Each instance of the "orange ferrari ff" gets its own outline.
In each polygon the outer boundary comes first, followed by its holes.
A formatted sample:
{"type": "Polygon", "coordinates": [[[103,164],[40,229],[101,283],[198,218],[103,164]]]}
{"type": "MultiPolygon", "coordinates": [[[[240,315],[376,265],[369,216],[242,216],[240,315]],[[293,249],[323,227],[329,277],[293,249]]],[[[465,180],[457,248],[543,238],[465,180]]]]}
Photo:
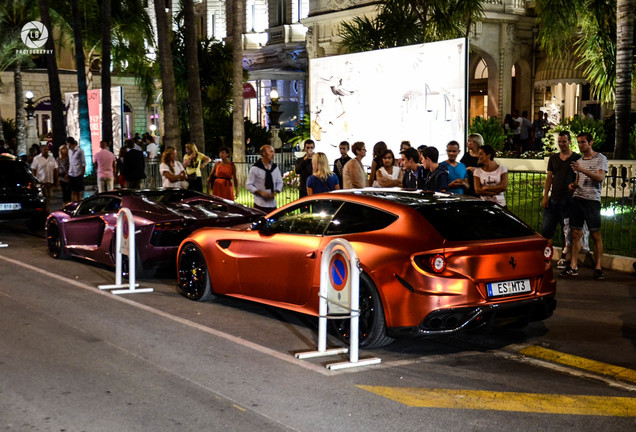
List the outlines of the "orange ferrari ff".
{"type": "MultiPolygon", "coordinates": [[[[202,228],[189,235],[181,244],[177,255],[178,289],[188,298],[201,301],[225,295],[247,299],[307,314],[318,315],[321,253],[333,238],[342,238],[350,242],[360,261],[360,346],[368,348],[383,346],[400,337],[448,334],[487,325],[522,325],[551,316],[556,306],[556,285],[551,266],[552,249],[546,240],[513,214],[493,203],[457,195],[436,194],[392,189],[341,190],[307,197],[276,210],[249,227],[219,228],[202,228]]],[[[349,320],[330,320],[332,329],[345,341],[349,334],[349,320]]]]}

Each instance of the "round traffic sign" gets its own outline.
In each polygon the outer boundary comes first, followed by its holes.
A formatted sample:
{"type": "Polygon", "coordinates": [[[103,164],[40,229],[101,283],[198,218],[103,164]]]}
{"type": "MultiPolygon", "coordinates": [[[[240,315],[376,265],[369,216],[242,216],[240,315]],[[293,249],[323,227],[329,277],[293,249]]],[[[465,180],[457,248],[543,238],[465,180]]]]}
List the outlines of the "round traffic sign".
{"type": "Polygon", "coordinates": [[[347,261],[345,256],[342,253],[338,252],[332,256],[329,266],[329,273],[330,281],[332,286],[336,291],[340,291],[344,289],[347,284],[349,275],[349,270],[347,261]]]}
{"type": "Polygon", "coordinates": [[[122,234],[124,239],[128,239],[129,235],[129,229],[128,220],[126,212],[124,212],[121,220],[122,226],[122,234]]]}

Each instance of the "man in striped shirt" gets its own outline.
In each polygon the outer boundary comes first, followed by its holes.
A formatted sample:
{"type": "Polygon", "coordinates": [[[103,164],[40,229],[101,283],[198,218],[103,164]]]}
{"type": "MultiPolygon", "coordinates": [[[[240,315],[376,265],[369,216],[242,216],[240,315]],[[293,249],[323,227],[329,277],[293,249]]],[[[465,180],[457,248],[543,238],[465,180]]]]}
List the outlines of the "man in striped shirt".
{"type": "Polygon", "coordinates": [[[602,237],[600,232],[601,220],[601,189],[605,176],[608,171],[608,161],[605,156],[592,149],[593,139],[591,134],[584,132],[577,135],[577,141],[582,157],[570,165],[577,176],[575,181],[570,185],[570,189],[574,191],[570,216],[570,223],[572,231],[572,252],[570,264],[561,274],[561,276],[578,276],[578,264],[577,260],[581,245],[582,230],[584,221],[587,225],[594,242],[594,249],[595,267],[593,275],[595,280],[603,280],[605,276],[602,270],[603,246],[602,237]]]}

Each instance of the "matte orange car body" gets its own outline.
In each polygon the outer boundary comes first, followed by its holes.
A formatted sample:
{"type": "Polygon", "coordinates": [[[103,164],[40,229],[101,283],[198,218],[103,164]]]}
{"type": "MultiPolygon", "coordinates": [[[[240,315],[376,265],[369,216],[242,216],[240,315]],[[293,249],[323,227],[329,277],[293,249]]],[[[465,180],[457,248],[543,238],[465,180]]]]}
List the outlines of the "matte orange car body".
{"type": "MultiPolygon", "coordinates": [[[[270,232],[266,229],[253,228],[203,228],[191,234],[181,245],[178,260],[185,259],[183,249],[186,245],[201,252],[207,269],[211,293],[238,297],[311,315],[318,315],[321,252],[334,237],[344,238],[351,243],[359,259],[361,271],[379,295],[388,337],[395,337],[450,333],[482,324],[494,314],[501,320],[516,321],[548,318],[554,309],[556,285],[549,259],[543,253],[551,249],[546,240],[528,227],[523,237],[480,240],[448,240],[418,210],[418,200],[433,210],[436,204],[455,213],[461,211],[461,205],[482,206],[474,200],[444,195],[426,195],[416,192],[379,191],[366,189],[362,191],[344,191],[307,197],[286,206],[267,216],[272,218],[298,208],[328,206],[333,209],[345,202],[393,215],[394,221],[379,229],[335,235],[318,235],[295,232],[270,232]],[[514,295],[488,296],[487,283],[528,280],[531,291],[514,295]],[[427,265],[429,257],[439,256],[445,266],[439,273],[427,265]]],[[[184,265],[178,263],[181,286],[187,277],[181,274],[184,265]]],[[[332,226],[338,218],[337,212],[327,226],[332,226]]],[[[468,214],[464,223],[472,224],[468,214]]]]}

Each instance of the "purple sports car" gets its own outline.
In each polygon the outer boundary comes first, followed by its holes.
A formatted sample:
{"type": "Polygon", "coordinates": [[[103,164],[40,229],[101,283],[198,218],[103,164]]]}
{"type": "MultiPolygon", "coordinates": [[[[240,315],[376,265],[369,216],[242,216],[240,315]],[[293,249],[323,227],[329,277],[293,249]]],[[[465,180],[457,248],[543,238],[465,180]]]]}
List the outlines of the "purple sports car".
{"type": "Polygon", "coordinates": [[[156,269],[167,264],[173,269],[176,264],[176,254],[180,242],[196,229],[203,227],[249,224],[258,219],[262,212],[218,197],[187,190],[175,189],[143,190],[124,190],[96,194],[77,203],[71,203],[62,210],[51,213],[46,222],[46,235],[49,252],[53,258],[78,257],[114,267],[117,214],[120,208],[124,207],[130,209],[134,218],[136,234],[135,241],[137,250],[136,262],[137,275],[151,276],[156,269]]]}

